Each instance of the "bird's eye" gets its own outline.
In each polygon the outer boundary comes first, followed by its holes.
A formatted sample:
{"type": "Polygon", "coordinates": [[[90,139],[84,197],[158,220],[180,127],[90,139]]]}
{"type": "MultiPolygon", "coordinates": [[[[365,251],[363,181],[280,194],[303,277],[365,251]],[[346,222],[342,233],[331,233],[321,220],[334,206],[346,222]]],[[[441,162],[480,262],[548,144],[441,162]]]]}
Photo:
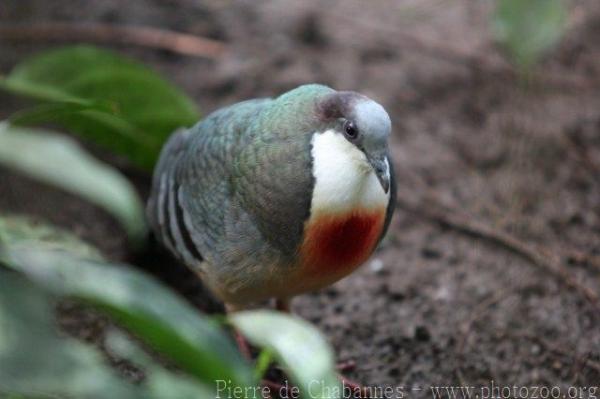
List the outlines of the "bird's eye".
{"type": "Polygon", "coordinates": [[[353,140],[357,138],[359,133],[357,128],[353,122],[351,121],[346,121],[344,125],[344,132],[347,138],[351,140],[353,140]]]}

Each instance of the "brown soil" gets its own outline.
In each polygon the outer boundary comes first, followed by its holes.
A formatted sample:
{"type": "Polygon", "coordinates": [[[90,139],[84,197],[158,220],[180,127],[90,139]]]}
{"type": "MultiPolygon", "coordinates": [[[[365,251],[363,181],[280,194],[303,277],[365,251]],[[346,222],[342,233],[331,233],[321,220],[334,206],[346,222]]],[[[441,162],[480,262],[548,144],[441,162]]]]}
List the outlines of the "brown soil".
{"type": "MultiPolygon", "coordinates": [[[[600,292],[600,4],[594,0],[572,2],[568,32],[558,49],[543,62],[530,81],[519,80],[494,47],[488,33],[489,2],[427,0],[388,2],[331,1],[326,4],[314,0],[299,2],[208,2],[202,6],[190,0],[124,2],[109,0],[80,7],[74,1],[7,0],[0,3],[0,23],[51,20],[97,21],[158,26],[224,40],[229,50],[220,60],[206,60],[139,48],[118,48],[159,70],[195,98],[205,113],[241,99],[274,95],[306,82],[322,82],[338,89],[357,89],[382,103],[392,116],[394,131],[392,143],[398,179],[400,202],[389,235],[376,255],[358,272],[324,291],[297,298],[293,310],[322,328],[333,344],[341,360],[355,359],[357,366],[348,376],[368,385],[403,386],[406,397],[431,397],[431,386],[458,385],[534,386],[587,388],[600,382],[600,303],[593,297],[600,292]]],[[[35,213],[67,227],[99,247],[111,258],[130,260],[161,277],[205,311],[220,310],[188,272],[163,254],[130,255],[118,225],[102,212],[74,198],[3,170],[0,174],[0,210],[35,213]]],[[[49,45],[41,42],[0,42],[0,71],[4,72],[24,57],[49,45]]],[[[17,101],[0,93],[0,117],[5,117],[20,105],[17,101]]],[[[75,334],[90,328],[84,317],[69,317],[68,330],[75,334]]],[[[132,176],[144,196],[148,189],[148,177],[124,168],[132,176]]],[[[94,334],[78,333],[92,341],[94,334]]]]}

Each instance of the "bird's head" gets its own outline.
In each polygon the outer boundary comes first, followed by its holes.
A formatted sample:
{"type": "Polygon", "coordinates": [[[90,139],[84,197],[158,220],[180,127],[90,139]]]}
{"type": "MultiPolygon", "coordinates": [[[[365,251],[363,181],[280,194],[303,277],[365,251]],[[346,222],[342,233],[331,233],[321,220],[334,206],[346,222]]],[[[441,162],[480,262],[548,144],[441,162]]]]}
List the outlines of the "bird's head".
{"type": "Polygon", "coordinates": [[[329,131],[333,130],[338,137],[342,137],[364,155],[365,166],[372,168],[386,194],[390,187],[390,165],[388,159],[388,141],[391,130],[391,122],[388,114],[381,105],[365,96],[355,92],[345,91],[338,92],[334,91],[321,98],[317,103],[317,114],[320,121],[329,131]]]}

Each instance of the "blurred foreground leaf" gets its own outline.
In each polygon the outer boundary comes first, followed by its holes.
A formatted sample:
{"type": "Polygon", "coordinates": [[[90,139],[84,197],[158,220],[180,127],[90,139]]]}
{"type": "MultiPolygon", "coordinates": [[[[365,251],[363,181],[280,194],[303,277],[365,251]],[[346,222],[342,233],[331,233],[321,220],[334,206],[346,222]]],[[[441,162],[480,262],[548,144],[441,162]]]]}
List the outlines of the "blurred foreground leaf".
{"type": "Polygon", "coordinates": [[[116,217],[123,225],[135,242],[140,242],[145,232],[145,220],[142,203],[130,182],[115,169],[98,161],[89,155],[72,140],[67,137],[31,129],[12,127],[5,123],[0,123],[0,163],[24,173],[34,178],[80,196],[105,209],[116,217]]]}
{"type": "Polygon", "coordinates": [[[117,265],[101,261],[79,258],[63,251],[37,249],[34,245],[27,248],[5,246],[2,256],[4,263],[27,276],[31,280],[56,295],[83,301],[109,314],[120,324],[136,335],[154,349],[173,361],[187,373],[214,388],[216,379],[231,380],[234,385],[251,386],[253,381],[251,371],[235,348],[216,323],[200,315],[188,304],[153,279],[125,265],[117,265]]]}
{"type": "Polygon", "coordinates": [[[27,248],[32,245],[42,249],[53,249],[66,251],[74,255],[90,259],[102,260],[103,258],[99,251],[94,247],[84,242],[74,235],[60,228],[46,224],[32,217],[11,215],[2,215],[0,218],[0,246],[4,245],[13,248],[27,248]]]}
{"type": "Polygon", "coordinates": [[[335,372],[333,352],[325,339],[317,329],[305,321],[276,312],[266,311],[239,312],[228,317],[230,321],[251,343],[269,350],[300,389],[301,397],[306,398],[332,398],[339,397],[341,390],[339,381],[335,372]]]}
{"type": "MultiPolygon", "coordinates": [[[[171,360],[190,375],[212,387],[218,379],[231,380],[234,385],[252,386],[252,372],[229,339],[215,322],[201,315],[186,302],[153,279],[127,265],[115,264],[100,260],[87,258],[80,253],[68,252],[74,238],[68,238],[68,245],[62,250],[52,250],[34,243],[34,237],[47,235],[34,232],[27,239],[28,245],[19,245],[23,230],[49,229],[53,227],[39,225],[16,228],[14,218],[11,230],[0,231],[0,237],[12,237],[0,240],[0,262],[26,275],[29,279],[53,294],[83,301],[110,315],[122,326],[128,329],[151,347],[171,360]]],[[[5,218],[0,227],[12,225],[5,218]]]]}
{"type": "Polygon", "coordinates": [[[54,122],[109,149],[127,157],[142,167],[149,168],[153,166],[162,145],[171,132],[180,127],[193,125],[200,118],[195,105],[186,95],[154,72],[139,63],[106,50],[88,46],[72,46],[49,51],[35,56],[17,65],[5,79],[0,81],[0,88],[44,102],[40,106],[61,106],[60,112],[40,112],[39,106],[27,111],[31,115],[27,118],[21,117],[14,119],[22,123],[54,122]]]}
{"type": "Polygon", "coordinates": [[[505,47],[513,61],[521,68],[526,70],[533,66],[544,53],[559,40],[564,30],[566,21],[566,9],[563,0],[498,0],[496,11],[493,19],[492,30],[497,41],[505,47]]]}
{"type": "Polygon", "coordinates": [[[190,399],[188,398],[208,399],[214,397],[214,384],[208,385],[201,385],[189,377],[180,373],[174,373],[165,369],[162,365],[152,358],[127,336],[114,328],[107,333],[106,342],[106,346],[111,353],[115,354],[121,358],[127,359],[133,363],[142,367],[145,376],[143,385],[148,391],[148,397],[159,399],[169,398],[173,398],[190,399]]]}
{"type": "Polygon", "coordinates": [[[141,390],[119,379],[104,363],[100,355],[85,345],[73,339],[61,338],[57,335],[52,318],[51,298],[15,273],[0,267],[0,394],[18,394],[30,397],[52,397],[107,398],[111,397],[128,398],[145,398],[141,390]]]}
{"type": "MultiPolygon", "coordinates": [[[[101,355],[89,346],[71,338],[57,335],[56,326],[52,317],[54,298],[13,272],[0,267],[0,394],[12,394],[16,397],[59,397],[92,398],[157,399],[170,398],[175,399],[208,398],[212,396],[208,388],[166,370],[158,365],[145,370],[145,377],[142,383],[134,385],[118,377],[115,370],[110,368],[101,355]]],[[[138,360],[128,357],[133,353],[119,351],[114,353],[122,358],[130,358],[134,363],[138,360]]],[[[127,340],[128,347],[136,347],[132,341],[127,340]]],[[[134,354],[141,355],[139,348],[134,354]]]]}

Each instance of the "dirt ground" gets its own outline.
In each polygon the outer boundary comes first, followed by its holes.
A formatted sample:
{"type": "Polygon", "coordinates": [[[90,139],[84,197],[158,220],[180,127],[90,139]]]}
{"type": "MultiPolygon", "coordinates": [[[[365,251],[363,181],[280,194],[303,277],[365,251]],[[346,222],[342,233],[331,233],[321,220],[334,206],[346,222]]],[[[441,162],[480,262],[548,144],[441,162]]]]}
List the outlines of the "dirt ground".
{"type": "MultiPolygon", "coordinates": [[[[228,52],[214,61],[147,49],[120,47],[116,48],[151,65],[189,93],[205,113],[227,104],[252,97],[276,95],[306,82],[320,82],[336,88],[357,90],[381,102],[393,118],[392,148],[399,188],[399,204],[388,236],[374,257],[356,273],[324,291],[298,297],[293,305],[295,311],[321,328],[333,344],[340,360],[354,360],[358,365],[347,376],[368,385],[404,387],[404,397],[432,397],[431,387],[460,386],[561,387],[563,395],[576,389],[580,398],[589,397],[588,387],[600,385],[600,157],[600,3],[594,0],[570,2],[569,30],[558,48],[543,62],[529,82],[517,78],[490,39],[488,18],[492,2],[425,0],[407,0],[391,2],[331,1],[200,2],[187,0],[121,2],[112,0],[85,4],[76,1],[6,0],[0,2],[0,23],[49,20],[149,25],[197,34],[225,42],[228,52]]],[[[34,213],[71,228],[114,258],[131,261],[161,277],[205,311],[218,311],[220,307],[209,300],[199,282],[162,253],[130,254],[119,226],[101,211],[63,194],[3,170],[0,174],[0,210],[34,213]]],[[[5,73],[22,58],[52,44],[42,41],[10,42],[0,40],[0,72],[5,73]]],[[[93,341],[96,329],[75,312],[65,324],[71,332],[93,341]]],[[[143,195],[147,194],[149,178],[112,160],[133,177],[143,195]]],[[[21,103],[0,93],[0,117],[5,117],[21,103]]]]}

